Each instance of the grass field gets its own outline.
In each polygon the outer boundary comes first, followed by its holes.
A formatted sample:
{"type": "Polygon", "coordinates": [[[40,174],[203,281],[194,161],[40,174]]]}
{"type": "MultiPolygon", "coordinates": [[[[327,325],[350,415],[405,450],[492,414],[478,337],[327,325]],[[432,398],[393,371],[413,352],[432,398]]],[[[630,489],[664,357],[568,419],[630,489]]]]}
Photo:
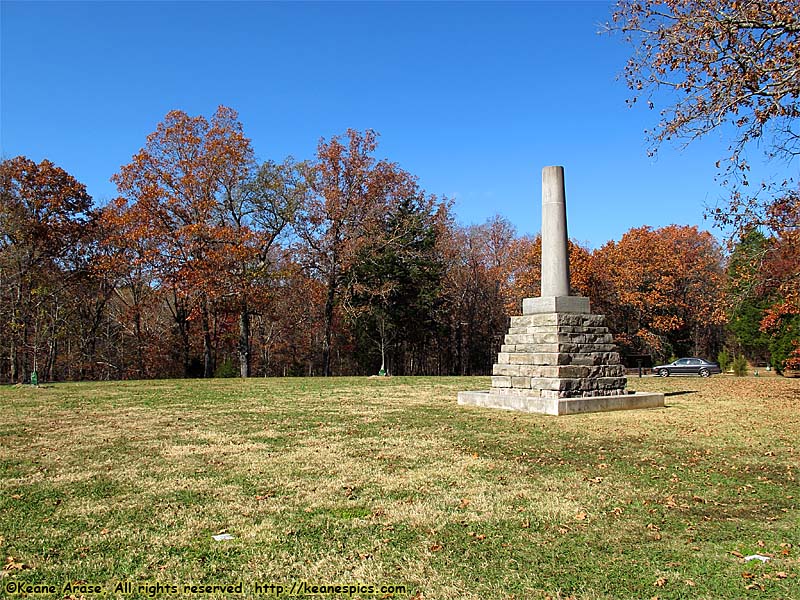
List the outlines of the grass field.
{"type": "Polygon", "coordinates": [[[297,585],[374,585],[376,592],[317,593],[316,598],[500,599],[800,598],[800,379],[711,377],[630,380],[630,389],[668,392],[668,408],[558,417],[458,407],[457,390],[487,388],[489,378],[365,378],[115,382],[0,388],[0,540],[4,563],[0,593],[22,597],[185,597],[192,591],[183,585],[241,585],[241,594],[197,588],[195,597],[268,597],[297,585]],[[225,531],[234,538],[216,542],[211,536],[225,531]],[[380,591],[381,586],[405,586],[405,591],[380,591]],[[771,559],[744,561],[754,553],[771,559]]]}

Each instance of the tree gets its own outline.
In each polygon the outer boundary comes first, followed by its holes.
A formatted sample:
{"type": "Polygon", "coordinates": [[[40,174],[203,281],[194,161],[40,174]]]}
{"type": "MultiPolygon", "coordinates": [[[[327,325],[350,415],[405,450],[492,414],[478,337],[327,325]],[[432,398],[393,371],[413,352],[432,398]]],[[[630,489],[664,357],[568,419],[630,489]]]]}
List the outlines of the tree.
{"type": "Polygon", "coordinates": [[[800,369],[800,260],[800,194],[789,194],[780,201],[771,206],[769,212],[770,246],[765,261],[762,277],[763,284],[770,287],[775,300],[767,310],[761,324],[761,330],[772,335],[770,346],[773,365],[780,372],[786,369],[800,369]]]}
{"type": "Polygon", "coordinates": [[[101,249],[94,264],[96,270],[114,281],[115,305],[110,316],[123,331],[123,346],[133,347],[133,364],[126,364],[122,371],[123,375],[144,378],[162,373],[163,365],[157,365],[148,359],[153,352],[152,343],[160,337],[155,329],[154,311],[164,300],[159,286],[158,271],[160,249],[150,234],[149,217],[144,211],[146,205],[137,203],[129,206],[124,198],[117,198],[104,207],[99,214],[104,233],[100,241],[101,249]]]}
{"type": "Polygon", "coordinates": [[[769,353],[770,336],[761,330],[761,324],[774,300],[772,288],[764,285],[763,269],[772,245],[767,237],[757,229],[752,229],[743,235],[735,247],[728,261],[726,295],[730,303],[728,314],[728,326],[741,352],[754,363],[766,361],[769,353]]]}
{"type": "Polygon", "coordinates": [[[800,0],[618,0],[609,28],[623,33],[625,40],[635,47],[625,69],[626,84],[635,92],[630,102],[634,103],[642,96],[646,96],[651,107],[657,102],[656,92],[667,91],[675,102],[661,111],[661,120],[651,135],[656,144],[674,138],[695,139],[728,124],[734,125],[731,160],[738,167],[746,166],[740,162],[742,150],[752,141],[763,140],[770,153],[791,156],[800,152],[800,132],[797,120],[800,115],[800,0]]]}
{"type": "Polygon", "coordinates": [[[515,228],[506,219],[496,216],[481,224],[468,227],[459,227],[453,223],[448,223],[448,230],[441,236],[440,250],[446,269],[442,287],[442,310],[439,318],[446,347],[440,352],[445,358],[443,372],[462,375],[490,373],[493,361],[508,328],[508,313],[506,306],[513,289],[515,272],[507,267],[517,251],[515,228]]]}
{"type": "Polygon", "coordinates": [[[595,300],[595,311],[607,314],[611,330],[618,334],[617,340],[624,350],[636,353],[652,353],[663,358],[673,353],[716,355],[720,325],[724,322],[722,253],[719,245],[708,232],[701,232],[695,227],[671,225],[657,230],[648,227],[634,228],[624,234],[619,242],[610,242],[594,253],[594,273],[610,280],[604,294],[595,300]]]}
{"type": "Polygon", "coordinates": [[[208,122],[203,116],[191,117],[181,111],[171,111],[147,139],[146,145],[112,178],[122,195],[130,202],[129,217],[138,223],[132,230],[144,237],[149,247],[147,257],[161,282],[171,288],[171,300],[168,304],[183,341],[184,373],[190,373],[190,352],[189,325],[192,320],[199,320],[203,343],[203,376],[212,377],[214,370],[212,329],[213,303],[225,290],[229,262],[242,259],[238,253],[245,248],[241,236],[247,232],[232,226],[220,218],[220,196],[238,185],[245,179],[253,163],[251,145],[234,110],[220,106],[208,122]]]}
{"type": "Polygon", "coordinates": [[[93,234],[92,200],[84,186],[68,173],[48,160],[37,163],[21,156],[0,163],[0,309],[2,322],[7,323],[5,336],[9,363],[9,378],[18,382],[37,366],[41,349],[49,347],[48,356],[53,357],[59,324],[64,322],[63,308],[66,288],[74,282],[68,267],[69,258],[79,252],[81,244],[93,234]]]}
{"type": "Polygon", "coordinates": [[[251,350],[251,316],[254,310],[253,299],[258,296],[265,301],[264,291],[270,277],[274,274],[275,258],[272,251],[280,236],[293,221],[298,210],[303,206],[307,193],[307,165],[287,158],[282,164],[266,161],[244,180],[237,178],[224,186],[221,210],[223,222],[233,228],[239,246],[235,249],[238,256],[229,267],[231,275],[225,297],[238,313],[239,333],[237,348],[240,375],[247,378],[250,374],[251,350]]]}
{"type": "Polygon", "coordinates": [[[359,359],[369,371],[376,351],[380,352],[380,373],[386,372],[389,358],[401,371],[406,366],[402,356],[386,356],[390,353],[401,354],[394,349],[404,348],[410,351],[412,356],[408,371],[413,371],[413,355],[418,346],[426,340],[436,328],[435,318],[439,290],[444,268],[436,249],[440,223],[447,211],[447,204],[438,202],[435,197],[426,195],[414,187],[409,194],[390,206],[384,214],[381,234],[372,237],[359,251],[359,256],[348,271],[344,286],[343,305],[358,341],[359,359]]]}
{"type": "Polygon", "coordinates": [[[306,268],[324,284],[326,292],[323,313],[322,361],[324,375],[331,375],[331,356],[336,308],[340,305],[342,288],[349,272],[364,246],[375,243],[374,238],[382,236],[381,227],[384,214],[415,185],[411,176],[386,160],[377,161],[373,155],[377,145],[377,135],[372,129],[362,133],[348,128],[346,135],[333,137],[330,141],[321,140],[318,146],[317,155],[310,171],[310,195],[306,204],[299,213],[295,229],[300,239],[299,250],[304,257],[306,268]]]}
{"type": "MultiPolygon", "coordinates": [[[[634,93],[631,104],[645,95],[651,108],[666,100],[658,126],[649,133],[654,148],[669,139],[695,140],[719,129],[730,138],[729,157],[716,163],[731,194],[726,206],[719,207],[712,212],[720,227],[729,227],[731,247],[758,226],[768,235],[775,260],[800,254],[800,192],[788,166],[800,156],[800,0],[619,0],[609,29],[620,31],[635,50],[625,69],[625,79],[634,93]],[[753,148],[786,162],[786,174],[765,182],[751,192],[747,152],[753,148]]],[[[785,315],[800,314],[800,279],[796,269],[785,263],[785,269],[769,272],[770,285],[784,295],[776,310],[785,315]]]]}

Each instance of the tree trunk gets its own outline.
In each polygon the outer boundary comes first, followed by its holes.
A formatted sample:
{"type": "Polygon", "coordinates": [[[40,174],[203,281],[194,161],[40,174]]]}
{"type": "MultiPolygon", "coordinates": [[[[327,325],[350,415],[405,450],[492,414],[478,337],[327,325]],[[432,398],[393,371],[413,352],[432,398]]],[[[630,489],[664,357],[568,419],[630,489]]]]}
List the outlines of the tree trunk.
{"type": "Polygon", "coordinates": [[[335,292],[335,280],[332,276],[328,283],[327,297],[325,306],[324,317],[323,361],[323,375],[327,377],[331,375],[331,350],[333,323],[335,292]]]}
{"type": "Polygon", "coordinates": [[[18,383],[19,371],[18,365],[17,346],[16,337],[12,326],[12,334],[10,350],[10,377],[11,383],[18,383]]]}
{"type": "Polygon", "coordinates": [[[178,296],[177,291],[173,286],[173,304],[174,308],[173,315],[182,343],[182,356],[184,375],[185,378],[189,378],[191,375],[190,352],[191,354],[190,343],[188,315],[186,310],[178,296]]]}
{"type": "Polygon", "coordinates": [[[20,309],[22,301],[22,283],[18,281],[17,285],[15,302],[12,308],[12,319],[10,325],[11,342],[10,353],[10,375],[11,383],[15,384],[20,382],[19,358],[18,347],[18,340],[19,326],[21,322],[20,315],[20,309]]]}
{"type": "Polygon", "coordinates": [[[46,380],[51,382],[56,380],[55,368],[58,349],[58,345],[54,334],[50,341],[49,346],[47,365],[45,373],[47,373],[46,380]]]}
{"type": "Polygon", "coordinates": [[[240,377],[245,378],[250,377],[251,332],[249,309],[245,301],[240,313],[239,324],[239,337],[238,348],[240,371],[240,377]]]}
{"type": "Polygon", "coordinates": [[[185,320],[179,325],[181,340],[182,338],[182,356],[184,371],[184,377],[188,378],[191,376],[190,343],[188,324],[185,320]]]}
{"type": "Polygon", "coordinates": [[[213,377],[212,334],[211,336],[209,313],[206,299],[203,299],[202,304],[202,311],[201,322],[203,330],[203,341],[204,365],[203,378],[209,378],[213,377]]]}
{"type": "Polygon", "coordinates": [[[142,332],[141,319],[141,315],[137,306],[134,316],[134,332],[136,339],[136,361],[139,378],[145,378],[142,332]]]}
{"type": "Polygon", "coordinates": [[[386,375],[386,333],[385,320],[381,317],[379,327],[380,342],[381,362],[381,366],[379,372],[380,375],[386,375]]]}

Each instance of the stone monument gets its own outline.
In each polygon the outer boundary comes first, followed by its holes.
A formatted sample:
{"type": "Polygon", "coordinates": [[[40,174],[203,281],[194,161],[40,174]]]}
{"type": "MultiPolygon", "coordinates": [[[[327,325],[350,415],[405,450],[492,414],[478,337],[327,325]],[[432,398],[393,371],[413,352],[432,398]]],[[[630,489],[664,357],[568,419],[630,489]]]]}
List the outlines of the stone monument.
{"type": "Polygon", "coordinates": [[[493,367],[492,386],[488,391],[459,392],[458,404],[508,409],[556,415],[664,406],[664,394],[626,392],[625,370],[602,315],[591,314],[589,298],[570,295],[567,223],[563,166],[549,166],[542,170],[542,214],[541,297],[523,299],[523,315],[511,317],[510,328],[493,367]]]}

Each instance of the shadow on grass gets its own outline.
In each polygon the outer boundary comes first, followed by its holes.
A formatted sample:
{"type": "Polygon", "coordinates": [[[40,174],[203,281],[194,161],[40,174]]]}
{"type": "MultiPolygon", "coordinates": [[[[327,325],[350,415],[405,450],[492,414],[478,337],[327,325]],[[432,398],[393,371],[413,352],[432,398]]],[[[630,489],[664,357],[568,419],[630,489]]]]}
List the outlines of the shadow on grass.
{"type": "Polygon", "coordinates": [[[667,397],[694,394],[698,393],[698,391],[696,390],[687,390],[683,391],[678,391],[668,392],[664,393],[664,396],[667,397]]]}

